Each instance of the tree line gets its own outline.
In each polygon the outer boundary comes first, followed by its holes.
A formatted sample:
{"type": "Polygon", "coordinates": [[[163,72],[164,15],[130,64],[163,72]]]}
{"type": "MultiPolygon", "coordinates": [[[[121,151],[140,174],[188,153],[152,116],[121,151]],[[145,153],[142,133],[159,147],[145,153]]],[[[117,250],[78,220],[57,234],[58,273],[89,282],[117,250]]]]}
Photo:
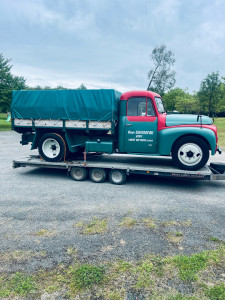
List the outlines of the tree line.
{"type": "Polygon", "coordinates": [[[225,117],[225,79],[223,76],[220,80],[219,72],[212,72],[214,73],[208,74],[206,78],[202,80],[199,91],[190,94],[187,89],[175,88],[163,94],[164,101],[167,111],[172,112],[188,113],[203,114],[207,115],[211,117],[225,117]]]}
{"type": "MultiPolygon", "coordinates": [[[[211,117],[218,116],[225,116],[225,77],[221,77],[218,72],[213,72],[205,77],[201,82],[199,91],[190,94],[187,89],[182,89],[178,87],[174,88],[175,82],[176,82],[175,77],[176,74],[173,68],[175,61],[175,55],[170,51],[168,51],[165,45],[161,45],[161,46],[154,48],[150,56],[151,66],[148,76],[149,82],[147,89],[159,93],[163,98],[167,111],[171,112],[203,114],[208,115],[211,117]]],[[[48,86],[42,87],[41,86],[31,87],[27,86],[25,77],[19,76],[14,76],[11,71],[12,67],[10,60],[5,58],[1,53],[0,55],[0,112],[5,112],[9,111],[12,97],[12,90],[61,90],[66,88],[62,86],[58,86],[54,88],[48,86]]],[[[86,87],[82,84],[76,89],[86,89],[86,87]]]]}

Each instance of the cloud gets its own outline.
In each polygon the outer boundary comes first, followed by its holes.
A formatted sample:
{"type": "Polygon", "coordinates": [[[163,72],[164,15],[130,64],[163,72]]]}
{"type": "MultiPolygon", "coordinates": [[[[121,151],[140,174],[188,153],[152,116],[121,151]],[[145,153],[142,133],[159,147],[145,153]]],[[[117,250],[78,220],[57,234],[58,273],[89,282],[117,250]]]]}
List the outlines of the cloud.
{"type": "MultiPolygon", "coordinates": [[[[95,19],[94,14],[90,11],[85,13],[78,7],[74,6],[70,9],[74,12],[69,18],[62,9],[62,11],[58,10],[59,11],[54,10],[46,5],[46,1],[41,0],[37,1],[28,1],[26,0],[14,1],[11,0],[3,2],[7,3],[6,9],[7,13],[7,18],[13,19],[17,18],[18,22],[26,23],[30,26],[33,26],[45,30],[50,28],[54,28],[65,33],[71,34],[75,34],[77,37],[81,37],[83,39],[94,38],[93,33],[95,29],[97,31],[95,24],[95,19]],[[12,11],[14,12],[12,15],[12,11]]],[[[55,6],[54,2],[51,4],[55,6]]]]}
{"type": "Polygon", "coordinates": [[[120,86],[123,90],[130,89],[146,89],[148,81],[147,76],[151,63],[149,57],[153,48],[162,44],[166,44],[168,49],[173,51],[176,58],[175,69],[177,73],[177,85],[184,88],[188,86],[191,90],[198,89],[201,81],[208,73],[218,70],[224,77],[225,37],[224,4],[223,0],[208,1],[200,0],[191,3],[187,0],[180,1],[176,0],[138,0],[129,0],[125,1],[117,0],[24,0],[0,0],[1,16],[0,25],[1,50],[6,58],[11,58],[16,72],[28,79],[29,82],[46,85],[64,84],[69,87],[74,82],[78,85],[83,82],[95,86],[120,86]]]}
{"type": "Polygon", "coordinates": [[[34,87],[39,85],[45,87],[43,86],[48,86],[52,88],[59,86],[62,86],[67,88],[74,89],[78,87],[83,83],[87,88],[92,89],[115,89],[121,92],[124,92],[128,90],[138,90],[138,86],[133,86],[128,83],[124,86],[122,82],[117,82],[103,74],[96,73],[96,74],[92,73],[88,75],[85,73],[78,75],[76,72],[72,73],[57,74],[51,70],[21,65],[17,65],[12,68],[13,75],[21,76],[21,69],[23,69],[23,75],[27,80],[27,85],[34,87]]]}
{"type": "Polygon", "coordinates": [[[210,53],[213,53],[213,55],[219,55],[223,53],[224,51],[225,30],[225,22],[217,22],[215,19],[215,22],[205,22],[201,24],[200,25],[197,31],[199,33],[198,34],[194,40],[194,45],[196,48],[200,46],[204,46],[204,50],[210,53]]]}

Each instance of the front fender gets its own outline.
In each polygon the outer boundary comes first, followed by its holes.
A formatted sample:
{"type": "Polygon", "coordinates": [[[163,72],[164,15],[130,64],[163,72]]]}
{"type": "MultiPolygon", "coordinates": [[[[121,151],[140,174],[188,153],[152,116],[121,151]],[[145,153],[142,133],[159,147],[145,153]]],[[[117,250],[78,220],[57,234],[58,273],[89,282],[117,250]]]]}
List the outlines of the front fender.
{"type": "Polygon", "coordinates": [[[215,133],[211,130],[207,128],[202,127],[177,127],[173,128],[170,128],[164,129],[158,132],[158,152],[162,155],[170,155],[172,148],[173,145],[176,140],[183,136],[187,136],[193,135],[198,136],[202,138],[207,141],[209,145],[211,150],[211,154],[214,155],[216,151],[216,140],[215,133]]]}

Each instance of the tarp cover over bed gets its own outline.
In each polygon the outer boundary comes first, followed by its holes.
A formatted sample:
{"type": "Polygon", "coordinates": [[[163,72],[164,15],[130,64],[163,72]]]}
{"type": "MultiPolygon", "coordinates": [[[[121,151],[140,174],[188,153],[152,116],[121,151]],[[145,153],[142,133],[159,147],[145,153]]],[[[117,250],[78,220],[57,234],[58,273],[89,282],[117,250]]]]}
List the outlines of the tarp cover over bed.
{"type": "Polygon", "coordinates": [[[101,89],[99,90],[58,90],[24,91],[13,91],[13,96],[11,110],[12,118],[27,119],[61,119],[70,120],[113,121],[118,119],[118,109],[121,93],[112,89],[101,89]]]}

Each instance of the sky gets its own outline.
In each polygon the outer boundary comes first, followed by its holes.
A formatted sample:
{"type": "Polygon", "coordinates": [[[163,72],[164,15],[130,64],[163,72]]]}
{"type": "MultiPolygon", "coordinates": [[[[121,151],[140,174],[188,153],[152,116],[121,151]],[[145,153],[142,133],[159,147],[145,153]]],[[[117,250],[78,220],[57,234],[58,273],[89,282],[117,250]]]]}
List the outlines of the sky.
{"type": "Polygon", "coordinates": [[[0,52],[6,58],[11,59],[13,75],[23,76],[30,87],[38,85],[55,87],[59,85],[69,88],[76,88],[82,83],[89,88],[112,88],[123,92],[133,90],[146,90],[148,85],[147,75],[153,65],[150,59],[150,54],[154,48],[163,44],[174,53],[176,60],[174,67],[176,74],[176,82],[175,87],[186,88],[191,92],[199,90],[201,82],[209,73],[218,71],[221,76],[225,76],[225,0],[64,0],[0,0],[0,52]]]}

